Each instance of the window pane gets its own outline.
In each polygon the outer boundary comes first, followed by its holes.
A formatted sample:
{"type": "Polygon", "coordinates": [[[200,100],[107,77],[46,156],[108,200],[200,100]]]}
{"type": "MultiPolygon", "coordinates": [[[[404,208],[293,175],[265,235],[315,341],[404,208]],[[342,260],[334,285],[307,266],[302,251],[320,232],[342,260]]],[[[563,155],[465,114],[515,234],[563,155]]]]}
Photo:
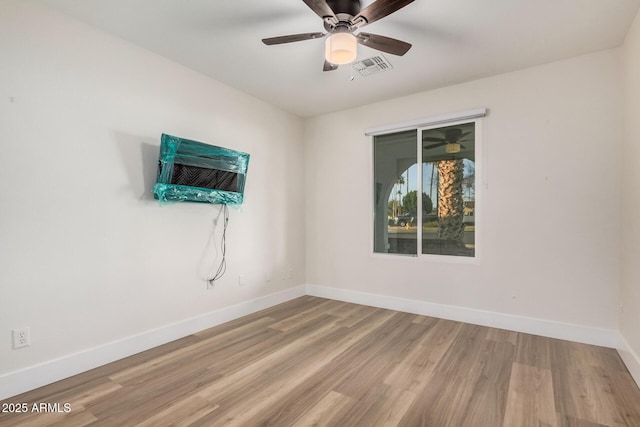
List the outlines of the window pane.
{"type": "Polygon", "coordinates": [[[416,204],[414,200],[417,187],[417,130],[401,132],[374,137],[374,252],[417,255],[417,214],[415,208],[416,204]]]}
{"type": "Polygon", "coordinates": [[[475,253],[475,122],[432,129],[422,131],[423,162],[422,197],[423,214],[422,233],[422,253],[474,257],[475,253]]]}

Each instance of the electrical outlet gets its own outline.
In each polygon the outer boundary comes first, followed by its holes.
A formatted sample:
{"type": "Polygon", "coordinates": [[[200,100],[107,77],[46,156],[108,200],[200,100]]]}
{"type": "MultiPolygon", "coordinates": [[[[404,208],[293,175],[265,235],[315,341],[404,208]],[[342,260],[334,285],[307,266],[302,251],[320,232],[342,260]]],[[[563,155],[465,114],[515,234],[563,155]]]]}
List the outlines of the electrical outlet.
{"type": "Polygon", "coordinates": [[[239,275],[239,286],[244,286],[246,284],[246,280],[244,275],[239,275]]]}
{"type": "Polygon", "coordinates": [[[30,344],[30,327],[23,327],[25,328],[20,328],[12,330],[13,338],[13,349],[17,349],[31,345],[30,344]]]}
{"type": "Polygon", "coordinates": [[[290,269],[288,274],[288,278],[291,279],[293,279],[294,275],[294,273],[293,269],[290,269]]]}

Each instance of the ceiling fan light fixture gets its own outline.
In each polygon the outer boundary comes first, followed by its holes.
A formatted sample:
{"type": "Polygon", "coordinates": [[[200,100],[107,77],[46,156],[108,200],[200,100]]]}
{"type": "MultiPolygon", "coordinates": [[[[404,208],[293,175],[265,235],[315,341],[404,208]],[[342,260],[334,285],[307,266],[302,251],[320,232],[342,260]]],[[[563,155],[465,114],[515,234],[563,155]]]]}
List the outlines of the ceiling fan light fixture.
{"type": "Polygon", "coordinates": [[[357,40],[355,36],[348,32],[339,32],[330,35],[326,40],[325,45],[325,58],[330,64],[341,65],[351,63],[357,58],[357,40]]]}
{"type": "Polygon", "coordinates": [[[459,153],[461,151],[461,147],[459,143],[448,143],[447,145],[446,143],[445,149],[446,153],[451,154],[459,153]]]}

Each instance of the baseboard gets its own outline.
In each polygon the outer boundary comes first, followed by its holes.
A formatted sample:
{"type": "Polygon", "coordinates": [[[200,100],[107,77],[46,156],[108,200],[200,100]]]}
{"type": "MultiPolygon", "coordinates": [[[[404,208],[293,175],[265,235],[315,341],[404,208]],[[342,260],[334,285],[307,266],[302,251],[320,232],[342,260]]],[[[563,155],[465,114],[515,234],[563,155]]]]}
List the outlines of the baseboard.
{"type": "Polygon", "coordinates": [[[627,367],[636,384],[640,387],[640,356],[636,353],[635,353],[626,340],[623,335],[619,333],[619,345],[617,349],[620,356],[627,367]]]}
{"type": "Polygon", "coordinates": [[[200,331],[235,319],[305,295],[305,286],[298,286],[278,292],[223,308],[204,314],[120,340],[89,349],[40,364],[5,374],[0,376],[0,400],[8,398],[89,370],[172,341],[200,331]]]}
{"type": "Polygon", "coordinates": [[[612,348],[618,348],[619,343],[618,332],[613,330],[585,326],[501,313],[441,304],[343,289],[313,285],[306,285],[306,291],[307,295],[320,297],[422,315],[508,330],[612,348]]]}

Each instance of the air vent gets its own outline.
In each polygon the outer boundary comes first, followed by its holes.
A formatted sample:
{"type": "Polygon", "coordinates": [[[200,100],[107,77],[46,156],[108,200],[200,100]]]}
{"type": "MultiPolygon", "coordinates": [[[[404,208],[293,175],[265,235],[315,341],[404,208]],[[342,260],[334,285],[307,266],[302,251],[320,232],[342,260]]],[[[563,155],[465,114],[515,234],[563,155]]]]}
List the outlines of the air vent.
{"type": "Polygon", "coordinates": [[[362,60],[353,64],[353,68],[357,71],[363,76],[367,76],[375,74],[389,70],[393,68],[393,67],[384,56],[380,54],[373,57],[362,60]]]}

